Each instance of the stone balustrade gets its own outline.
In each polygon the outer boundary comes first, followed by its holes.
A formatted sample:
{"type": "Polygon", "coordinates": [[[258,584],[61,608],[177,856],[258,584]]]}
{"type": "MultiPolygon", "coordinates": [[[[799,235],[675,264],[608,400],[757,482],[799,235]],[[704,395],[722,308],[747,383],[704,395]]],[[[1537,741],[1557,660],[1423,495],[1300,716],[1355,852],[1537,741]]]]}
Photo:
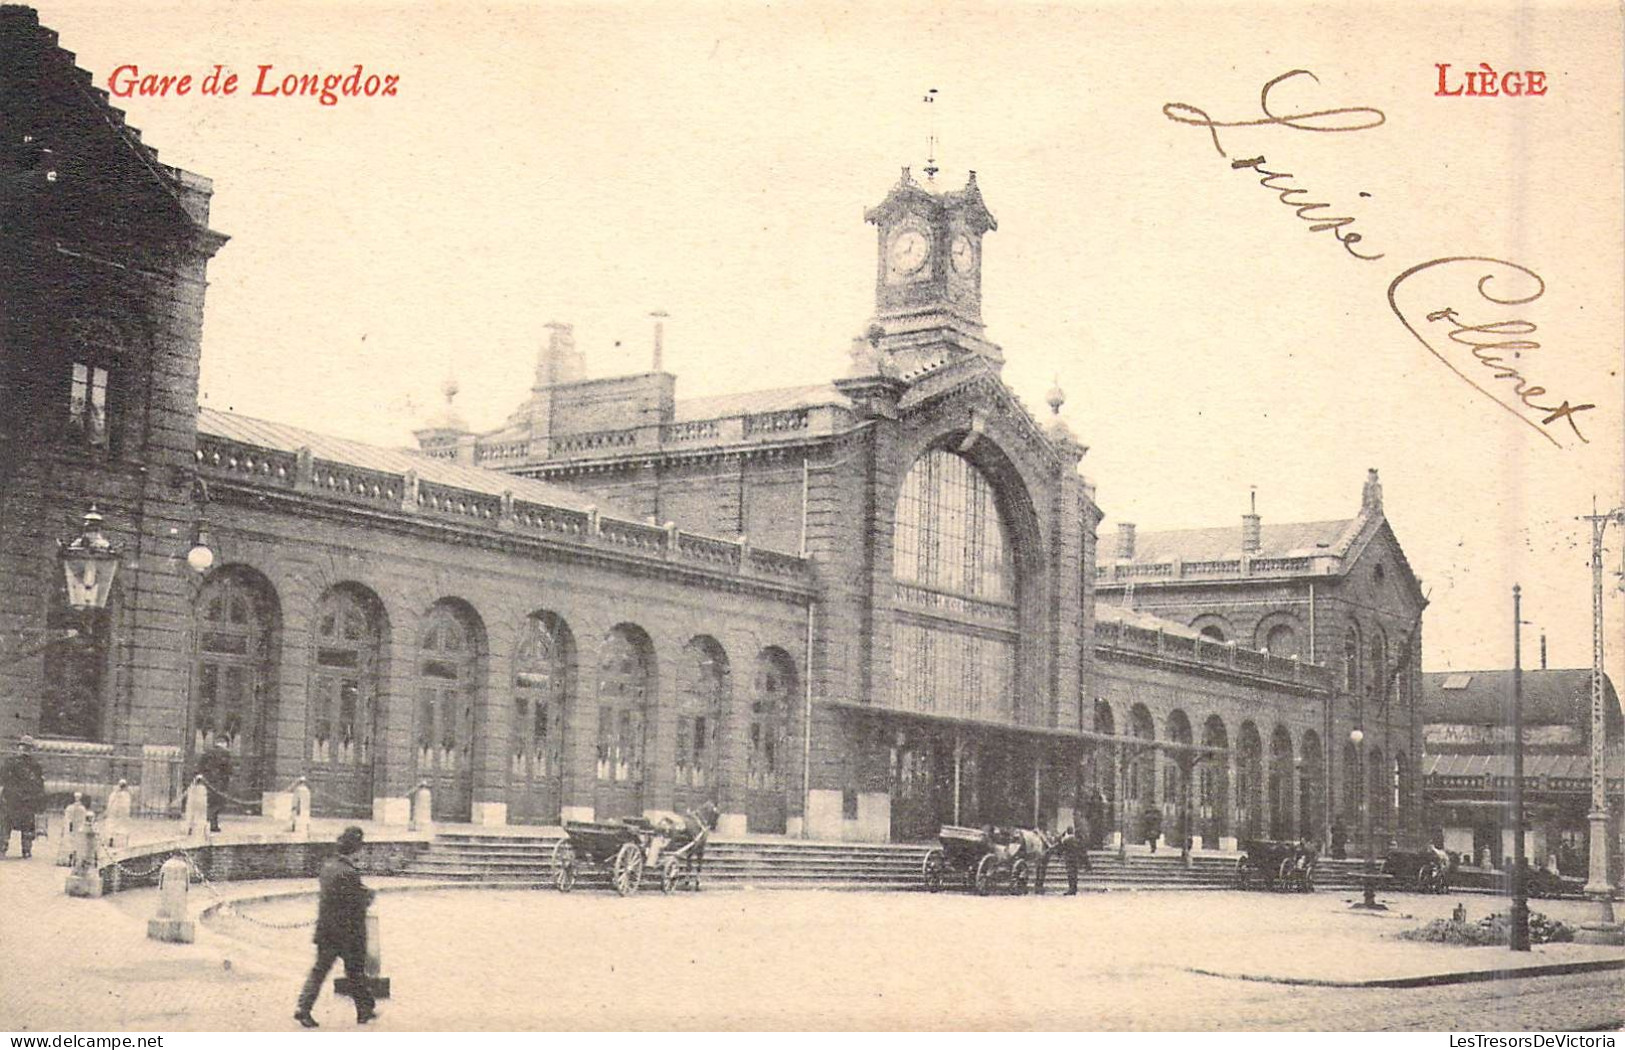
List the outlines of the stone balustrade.
{"type": "Polygon", "coordinates": [[[1135,625],[1102,620],[1095,624],[1095,646],[1099,649],[1146,655],[1198,667],[1216,668],[1253,677],[1326,691],[1334,689],[1335,677],[1331,669],[1325,666],[1198,637],[1174,634],[1135,625]]]}
{"type": "Polygon", "coordinates": [[[798,554],[754,548],[743,538],[732,540],[686,532],[674,527],[614,518],[591,509],[583,510],[518,499],[508,492],[492,493],[420,478],[416,472],[392,473],[316,458],[306,450],[290,452],[260,448],[213,435],[199,434],[195,459],[203,476],[425,516],[486,524],[493,528],[739,575],[763,577],[800,586],[810,585],[809,562],[798,554]]]}
{"type": "Polygon", "coordinates": [[[1221,559],[1184,561],[1177,559],[1158,562],[1106,562],[1096,566],[1097,582],[1108,586],[1117,582],[1140,581],[1199,580],[1235,577],[1260,577],[1314,573],[1319,564],[1330,563],[1336,556],[1328,554],[1320,556],[1221,559]]]}

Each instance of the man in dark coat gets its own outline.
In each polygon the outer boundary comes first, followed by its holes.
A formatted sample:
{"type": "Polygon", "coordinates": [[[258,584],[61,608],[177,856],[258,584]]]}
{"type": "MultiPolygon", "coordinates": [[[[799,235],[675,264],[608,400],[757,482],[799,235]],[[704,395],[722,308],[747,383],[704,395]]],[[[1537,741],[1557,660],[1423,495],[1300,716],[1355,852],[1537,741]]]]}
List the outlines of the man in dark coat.
{"type": "Polygon", "coordinates": [[[33,754],[34,741],[26,735],[17,742],[15,755],[8,758],[0,772],[0,856],[8,852],[11,832],[14,827],[20,832],[23,859],[30,858],[36,833],[36,815],[44,800],[44,783],[42,769],[33,754]]]}
{"type": "Polygon", "coordinates": [[[336,959],[342,958],[356,1008],[358,1024],[365,1024],[376,1016],[374,1000],[366,973],[366,939],[365,914],[375,894],[362,883],[355,858],[363,842],[363,829],[350,825],[338,836],[338,855],[325,861],[319,875],[320,895],[318,917],[315,930],[316,958],[299,997],[295,1018],[306,1028],[318,1027],[310,1012],[322,986],[336,959]]]}
{"type": "Polygon", "coordinates": [[[1162,814],[1155,806],[1151,806],[1146,809],[1143,822],[1144,826],[1145,839],[1150,847],[1150,852],[1155,853],[1157,849],[1158,841],[1162,833],[1162,814]]]}
{"type": "Polygon", "coordinates": [[[220,832],[219,817],[227,801],[226,794],[232,776],[232,765],[228,739],[222,735],[215,742],[215,746],[200,757],[197,764],[197,774],[202,776],[208,791],[207,802],[207,813],[210,831],[220,832]]]}
{"type": "Polygon", "coordinates": [[[1069,825],[1061,835],[1054,848],[1064,862],[1068,887],[1065,895],[1077,895],[1079,861],[1087,868],[1088,862],[1085,844],[1073,827],[1069,825]]]}

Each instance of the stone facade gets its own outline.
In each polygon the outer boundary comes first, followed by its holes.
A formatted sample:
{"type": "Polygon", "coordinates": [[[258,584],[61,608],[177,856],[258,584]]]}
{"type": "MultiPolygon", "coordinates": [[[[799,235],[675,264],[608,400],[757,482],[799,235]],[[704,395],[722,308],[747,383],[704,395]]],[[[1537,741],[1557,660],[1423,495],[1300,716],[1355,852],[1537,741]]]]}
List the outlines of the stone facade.
{"type": "Polygon", "coordinates": [[[569,326],[551,325],[528,394],[500,429],[477,433],[451,411],[418,432],[417,451],[387,450],[196,406],[204,266],[225,238],[206,230],[207,181],[161,166],[26,8],[4,8],[6,74],[45,93],[7,92],[6,125],[35,129],[5,156],[7,222],[18,215],[26,254],[6,260],[4,485],[3,710],[7,733],[42,736],[55,784],[126,777],[142,789],[141,809],[160,813],[199,753],[221,737],[233,751],[235,804],[279,806],[296,778],[307,778],[317,811],[404,823],[425,786],[433,820],[541,824],[718,804],[724,829],[862,840],[930,838],[941,823],[1065,825],[1086,816],[1099,839],[1159,815],[1164,834],[1228,846],[1240,834],[1322,834],[1321,753],[1366,694],[1340,688],[1316,654],[1336,655],[1347,623],[1414,624],[1422,606],[1375,497],[1330,573],[1303,572],[1252,554],[1187,584],[1181,568],[1122,610],[1124,584],[1141,576],[1133,561],[1096,568],[1100,511],[1056,389],[1047,418],[1031,412],[1001,378],[1003,355],[980,322],[984,238],[997,228],[972,175],[959,190],[904,175],[866,218],[877,228],[876,310],[843,375],[826,385],[682,400],[657,351],[647,374],[590,378],[569,326]],[[125,555],[110,607],[89,642],[67,637],[53,540],[94,500],[125,555]],[[1284,624],[1308,645],[1294,660],[1278,654],[1284,624]],[[1386,590],[1360,576],[1379,562],[1394,575],[1386,590]],[[201,574],[186,559],[200,542],[213,556],[201,574]]]}

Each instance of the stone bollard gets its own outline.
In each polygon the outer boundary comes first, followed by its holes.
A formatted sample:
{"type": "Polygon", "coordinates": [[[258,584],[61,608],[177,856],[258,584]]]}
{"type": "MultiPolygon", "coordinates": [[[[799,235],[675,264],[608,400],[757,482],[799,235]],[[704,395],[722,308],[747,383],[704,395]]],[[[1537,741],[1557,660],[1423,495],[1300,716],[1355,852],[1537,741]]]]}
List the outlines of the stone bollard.
{"type": "Polygon", "coordinates": [[[421,782],[412,794],[410,815],[409,830],[432,830],[433,823],[432,812],[432,792],[427,782],[421,782]]]}
{"type": "Polygon", "coordinates": [[[305,778],[300,777],[293,788],[293,798],[292,831],[296,834],[308,839],[311,832],[310,826],[312,801],[311,790],[305,778]]]}
{"type": "Polygon", "coordinates": [[[99,898],[102,894],[102,883],[100,871],[99,842],[100,834],[94,814],[88,812],[83,819],[75,848],[73,869],[66,881],[65,890],[68,895],[78,897],[99,898]]]}
{"type": "Polygon", "coordinates": [[[148,920],[148,939],[171,943],[194,943],[195,927],[189,916],[188,900],[190,877],[190,865],[183,857],[173,856],[162,865],[159,875],[159,902],[157,916],[148,920]]]}
{"type": "Polygon", "coordinates": [[[133,799],[126,780],[121,779],[116,789],[109,795],[103,827],[102,844],[109,848],[120,849],[128,845],[130,820],[133,799]]]}
{"type": "MultiPolygon", "coordinates": [[[[380,925],[377,916],[369,910],[365,917],[366,952],[365,963],[365,978],[375,999],[381,1000],[390,998],[390,979],[381,975],[381,948],[380,925]]],[[[334,985],[335,994],[349,996],[353,994],[348,976],[336,978],[334,985]]]]}
{"type": "Polygon", "coordinates": [[[208,833],[208,789],[201,775],[197,775],[185,793],[184,809],[187,828],[187,838],[206,838],[208,833]]]}
{"type": "Polygon", "coordinates": [[[72,802],[64,810],[64,819],[57,840],[55,864],[60,867],[72,867],[74,863],[74,854],[78,844],[78,840],[87,811],[82,801],[82,794],[75,791],[72,802]]]}
{"type": "Polygon", "coordinates": [[[1467,920],[1467,911],[1464,902],[1457,904],[1453,910],[1452,916],[1452,920],[1457,923],[1465,923],[1467,920]]]}

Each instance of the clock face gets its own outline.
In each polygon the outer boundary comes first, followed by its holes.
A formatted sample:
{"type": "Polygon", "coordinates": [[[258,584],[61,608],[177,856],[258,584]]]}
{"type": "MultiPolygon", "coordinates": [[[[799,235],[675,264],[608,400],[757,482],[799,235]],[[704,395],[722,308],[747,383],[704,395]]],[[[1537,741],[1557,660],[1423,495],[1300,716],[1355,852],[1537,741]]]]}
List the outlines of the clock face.
{"type": "Polygon", "coordinates": [[[951,262],[955,272],[962,275],[970,273],[975,263],[975,250],[974,246],[968,237],[962,234],[955,237],[952,243],[950,251],[951,262]]]}
{"type": "Polygon", "coordinates": [[[900,275],[908,275],[919,271],[924,265],[929,255],[930,247],[927,238],[921,231],[911,228],[906,228],[894,236],[889,249],[888,259],[892,273],[900,275]]]}

